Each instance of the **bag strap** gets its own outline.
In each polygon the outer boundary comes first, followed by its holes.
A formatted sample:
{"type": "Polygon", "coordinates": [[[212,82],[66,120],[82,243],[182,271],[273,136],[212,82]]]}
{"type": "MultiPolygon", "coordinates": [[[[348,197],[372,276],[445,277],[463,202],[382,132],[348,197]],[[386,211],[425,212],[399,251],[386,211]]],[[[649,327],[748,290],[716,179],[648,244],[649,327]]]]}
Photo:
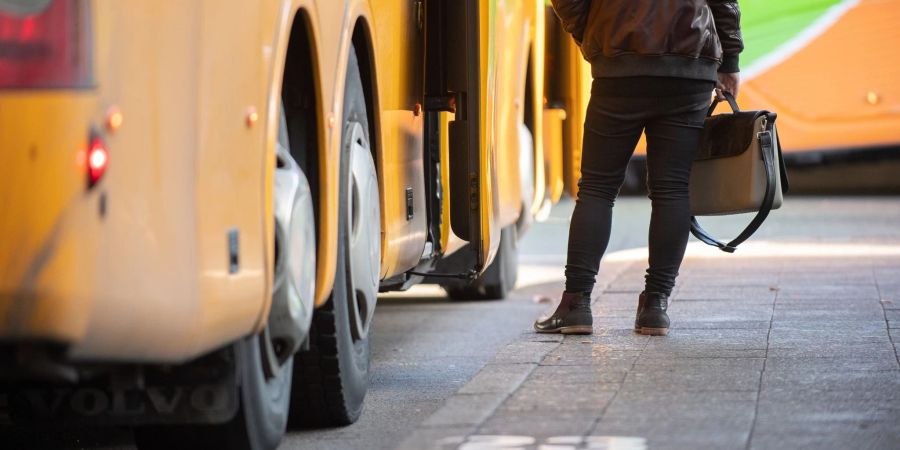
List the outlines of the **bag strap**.
{"type": "MultiPolygon", "coordinates": [[[[741,111],[738,105],[734,96],[729,92],[723,92],[723,95],[733,112],[739,112],[741,111]]],[[[713,116],[712,115],[718,105],[721,101],[720,97],[715,97],[713,101],[709,107],[707,113],[707,117],[713,116]]]]}
{"type": "Polygon", "coordinates": [[[727,244],[717,240],[701,227],[695,215],[691,217],[691,233],[699,240],[709,245],[717,247],[724,252],[733,253],[738,245],[750,237],[762,224],[772,209],[776,192],[776,169],[774,165],[774,149],[771,129],[758,133],[759,141],[766,174],[766,184],[764,198],[759,210],[756,215],[743,231],[735,238],[727,244]]]}

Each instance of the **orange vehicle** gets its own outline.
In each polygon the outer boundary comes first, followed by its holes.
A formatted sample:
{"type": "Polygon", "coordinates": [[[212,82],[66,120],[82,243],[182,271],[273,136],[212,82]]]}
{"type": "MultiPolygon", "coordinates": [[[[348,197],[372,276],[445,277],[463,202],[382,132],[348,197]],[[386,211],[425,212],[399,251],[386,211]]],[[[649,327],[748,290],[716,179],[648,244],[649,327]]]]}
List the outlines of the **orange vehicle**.
{"type": "Polygon", "coordinates": [[[359,418],[367,385],[371,326],[378,291],[404,289],[417,282],[439,282],[455,297],[502,298],[515,285],[517,237],[562,193],[561,110],[544,107],[544,2],[425,0],[226,0],[0,0],[0,259],[0,417],[19,422],[107,423],[134,426],[140,448],[158,448],[189,437],[200,448],[274,448],[290,419],[309,424],[348,424],[359,418]],[[170,425],[199,425],[188,434],[170,425]]]}

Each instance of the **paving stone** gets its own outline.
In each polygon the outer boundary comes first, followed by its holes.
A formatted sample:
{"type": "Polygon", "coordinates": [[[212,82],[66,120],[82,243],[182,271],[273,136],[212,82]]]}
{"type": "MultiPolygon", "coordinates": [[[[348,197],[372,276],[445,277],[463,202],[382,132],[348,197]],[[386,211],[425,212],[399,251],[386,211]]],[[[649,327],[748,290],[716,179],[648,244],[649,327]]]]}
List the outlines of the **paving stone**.
{"type": "Polygon", "coordinates": [[[851,423],[843,421],[835,421],[813,424],[806,422],[780,421],[776,424],[758,423],[753,433],[750,449],[756,450],[769,449],[798,449],[837,450],[856,449],[879,450],[896,450],[900,441],[900,433],[890,425],[866,421],[851,423]]]}
{"type": "Polygon", "coordinates": [[[796,358],[819,357],[830,357],[837,358],[852,357],[858,355],[865,355],[880,358],[888,358],[890,354],[894,353],[891,345],[888,341],[884,343],[833,345],[800,346],[796,347],[774,347],[769,349],[768,354],[769,357],[791,357],[796,358]]]}
{"type": "Polygon", "coordinates": [[[711,341],[720,342],[724,344],[728,343],[741,344],[752,347],[760,343],[765,349],[765,341],[768,335],[768,330],[744,329],[738,330],[670,330],[669,334],[663,339],[651,339],[647,348],[664,345],[673,344],[680,344],[698,341],[711,341]]]}
{"type": "MultiPolygon", "coordinates": [[[[664,389],[695,391],[758,391],[761,370],[757,371],[740,368],[731,369],[719,368],[712,370],[699,364],[693,367],[683,367],[675,369],[661,370],[655,367],[640,366],[629,372],[621,389],[641,390],[664,389]]],[[[714,358],[704,358],[703,362],[714,358]]]]}
{"type": "Polygon", "coordinates": [[[448,398],[445,404],[423,422],[421,426],[428,427],[470,426],[479,424],[487,419],[506,397],[506,394],[496,393],[488,393],[486,394],[458,394],[448,398]]]}
{"type": "Polygon", "coordinates": [[[800,273],[783,273],[779,280],[779,285],[791,285],[802,286],[807,285],[846,286],[850,285],[873,286],[875,282],[875,277],[870,271],[863,272],[851,273],[843,272],[834,272],[818,273],[814,272],[800,273]]]}
{"type": "Polygon", "coordinates": [[[607,347],[611,350],[642,350],[646,345],[651,337],[638,334],[631,329],[606,329],[600,328],[592,336],[571,336],[566,343],[583,344],[589,343],[595,345],[599,345],[607,347]]]}
{"type": "Polygon", "coordinates": [[[761,411],[776,410],[782,410],[794,414],[802,414],[812,411],[832,409],[856,409],[862,411],[897,410],[897,404],[900,399],[900,390],[888,391],[808,389],[801,389],[797,387],[770,387],[759,392],[759,406],[761,411]]]}
{"type": "Polygon", "coordinates": [[[725,330],[730,329],[767,329],[771,326],[769,320],[731,320],[734,318],[720,318],[711,320],[706,317],[699,319],[694,318],[688,319],[682,318],[670,324],[670,331],[678,329],[696,329],[700,330],[721,329],[725,330]]]}
{"type": "Polygon", "coordinates": [[[684,315],[694,317],[703,317],[709,315],[717,315],[729,313],[748,316],[745,319],[757,319],[756,315],[762,315],[762,320],[767,320],[772,316],[773,310],[773,302],[759,303],[741,303],[729,300],[721,301],[674,301],[669,307],[669,315],[684,315]]]}
{"type": "Polygon", "coordinates": [[[894,328],[892,329],[900,328],[900,309],[895,310],[883,310],[884,316],[888,322],[889,328],[894,328]]]}
{"type": "Polygon", "coordinates": [[[639,297],[630,292],[612,292],[604,291],[597,297],[596,304],[603,305],[614,305],[635,307],[639,297]]]}
{"type": "Polygon", "coordinates": [[[532,330],[529,330],[522,333],[519,338],[517,342],[527,342],[550,343],[559,343],[563,341],[566,336],[559,334],[537,333],[532,330]]]}
{"type": "Polygon", "coordinates": [[[752,416],[740,417],[707,416],[701,417],[665,417],[652,410],[645,412],[643,416],[623,418],[613,418],[603,417],[594,428],[592,435],[600,435],[629,437],[645,439],[647,448],[654,449],[744,449],[749,436],[752,423],[752,416]]]}
{"type": "Polygon", "coordinates": [[[584,365],[589,364],[601,366],[606,365],[611,365],[632,364],[641,352],[637,351],[629,351],[613,350],[601,344],[582,344],[580,345],[563,345],[558,348],[549,354],[541,361],[541,365],[584,365]]]}
{"type": "Polygon", "coordinates": [[[766,349],[724,348],[712,344],[694,343],[694,344],[649,350],[645,351],[642,357],[647,358],[761,358],[766,356],[766,349]]]}
{"type": "Polygon", "coordinates": [[[852,329],[820,329],[810,330],[806,329],[772,328],[768,339],[770,347],[776,347],[793,346],[788,344],[796,343],[808,345],[813,345],[817,343],[828,343],[833,345],[844,344],[878,344],[890,340],[887,329],[874,327],[856,330],[852,329]]]}
{"type": "Polygon", "coordinates": [[[623,316],[616,317],[594,316],[593,325],[594,330],[632,330],[634,325],[634,315],[621,315],[623,316]]]}
{"type": "Polygon", "coordinates": [[[604,414],[603,418],[632,418],[651,417],[657,420],[681,417],[700,418],[714,416],[727,416],[752,419],[757,398],[757,393],[753,391],[691,391],[675,389],[642,389],[633,390],[625,389],[618,392],[604,414]]]}
{"type": "Polygon", "coordinates": [[[524,342],[515,342],[508,345],[498,353],[491,362],[495,364],[534,363],[539,363],[545,355],[552,351],[560,345],[558,342],[534,342],[526,341],[524,342]]]}
{"type": "MultiPolygon", "coordinates": [[[[601,318],[605,320],[610,319],[624,319],[625,324],[629,321],[634,319],[635,315],[635,307],[621,308],[604,308],[595,306],[593,309],[593,313],[598,319],[601,318]]],[[[598,326],[597,329],[602,330],[603,326],[598,326]]]]}
{"type": "Polygon", "coordinates": [[[900,310],[900,299],[896,300],[891,300],[886,298],[882,298],[879,302],[882,306],[884,310],[888,311],[893,310],[900,310]]]}
{"type": "Polygon", "coordinates": [[[694,321],[698,320],[707,321],[730,322],[759,321],[768,323],[772,316],[772,308],[734,310],[724,309],[717,311],[699,312],[673,307],[669,312],[669,317],[673,324],[682,321],[694,321]]]}
{"type": "Polygon", "coordinates": [[[475,426],[465,426],[461,427],[421,428],[417,429],[397,446],[395,450],[449,450],[458,448],[460,444],[466,441],[466,437],[475,431],[475,426]]]}
{"type": "MultiPolygon", "coordinates": [[[[883,303],[887,309],[900,309],[900,283],[896,283],[896,282],[889,284],[879,282],[878,290],[880,295],[879,300],[888,302],[890,303],[883,303]]],[[[894,280],[900,280],[900,277],[899,277],[894,280]]]]}
{"type": "Polygon", "coordinates": [[[774,300],[776,293],[770,286],[721,286],[713,289],[703,286],[698,285],[696,286],[685,286],[679,289],[675,297],[676,301],[682,299],[719,300],[735,299],[739,300],[748,299],[753,299],[774,300]]]}
{"type": "Polygon", "coordinates": [[[753,288],[763,287],[767,288],[778,284],[780,274],[775,272],[756,274],[743,274],[739,277],[723,277],[721,272],[709,271],[710,272],[684,274],[679,276],[685,287],[694,286],[698,286],[714,288],[726,287],[753,288]]]}
{"type": "Polygon", "coordinates": [[[536,364],[487,364],[457,393],[466,394],[501,393],[509,394],[519,386],[537,366],[536,364]]]}
{"type": "Polygon", "coordinates": [[[765,357],[767,330],[750,329],[746,330],[709,330],[671,329],[668,336],[651,339],[642,354],[642,358],[677,357],[739,357],[744,358],[765,357]]]}
{"type": "Polygon", "coordinates": [[[617,385],[624,382],[626,374],[633,364],[631,360],[621,360],[623,364],[572,365],[546,365],[538,366],[531,374],[528,379],[529,382],[533,381],[537,383],[556,384],[562,386],[588,384],[593,386],[608,385],[617,385]]]}
{"type": "Polygon", "coordinates": [[[649,370],[650,369],[662,371],[692,369],[701,369],[713,372],[720,370],[742,370],[759,372],[763,370],[765,359],[761,357],[759,358],[716,358],[638,358],[635,364],[635,369],[649,370]]]}
{"type": "Polygon", "coordinates": [[[823,370],[789,369],[791,370],[766,371],[763,375],[762,382],[763,389],[822,389],[831,391],[846,390],[854,391],[861,390],[900,390],[900,370],[882,371],[845,371],[823,370]]]}
{"type": "Polygon", "coordinates": [[[766,371],[793,370],[827,371],[831,370],[844,372],[853,371],[878,371],[895,370],[900,368],[896,360],[886,359],[882,353],[873,355],[847,355],[843,357],[786,357],[769,355],[766,361],[766,371]]]}
{"type": "Polygon", "coordinates": [[[855,320],[833,319],[818,319],[814,320],[810,319],[804,320],[781,320],[773,321],[771,325],[772,329],[822,330],[864,330],[868,331],[885,329],[886,325],[883,318],[879,320],[855,320]]]}
{"type": "Polygon", "coordinates": [[[505,411],[582,411],[599,416],[601,412],[615,396],[615,389],[620,385],[611,383],[605,391],[605,385],[597,385],[593,386],[581,385],[570,387],[563,383],[548,384],[544,383],[526,382],[502,404],[501,409],[505,411]]]}
{"type": "Polygon", "coordinates": [[[553,436],[582,436],[590,432],[601,411],[565,411],[555,410],[517,411],[506,409],[501,409],[478,429],[478,434],[499,435],[516,435],[533,437],[539,442],[553,436]]]}
{"type": "Polygon", "coordinates": [[[800,321],[828,320],[833,319],[848,320],[871,321],[884,320],[884,312],[879,308],[852,308],[840,309],[830,308],[814,309],[810,308],[790,309],[776,308],[774,312],[773,321],[789,321],[793,320],[800,321]]]}

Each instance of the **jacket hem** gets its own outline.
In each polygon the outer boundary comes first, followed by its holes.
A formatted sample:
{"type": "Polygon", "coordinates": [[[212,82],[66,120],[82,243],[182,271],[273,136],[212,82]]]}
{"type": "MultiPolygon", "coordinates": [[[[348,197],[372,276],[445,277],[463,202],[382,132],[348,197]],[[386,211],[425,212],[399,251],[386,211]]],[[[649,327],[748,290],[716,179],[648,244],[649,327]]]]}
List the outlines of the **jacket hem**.
{"type": "Polygon", "coordinates": [[[600,55],[590,58],[591,69],[593,78],[613,78],[645,76],[672,77],[713,81],[717,81],[717,73],[720,63],[716,60],[701,57],[695,58],[677,55],[652,55],[624,54],[612,57],[600,55]]]}

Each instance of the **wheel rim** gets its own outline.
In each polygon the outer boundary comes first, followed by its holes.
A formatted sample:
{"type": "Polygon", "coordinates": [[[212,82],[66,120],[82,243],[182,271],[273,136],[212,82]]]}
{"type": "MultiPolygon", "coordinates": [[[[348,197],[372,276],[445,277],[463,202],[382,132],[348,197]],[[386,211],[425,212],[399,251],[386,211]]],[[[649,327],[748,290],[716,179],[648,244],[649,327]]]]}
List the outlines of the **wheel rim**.
{"type": "Polygon", "coordinates": [[[380,275],[381,244],[380,201],[378,193],[378,181],[370,146],[362,125],[357,122],[351,122],[347,128],[346,144],[349,161],[349,172],[347,189],[348,259],[349,266],[348,289],[349,317],[353,339],[360,340],[366,338],[371,323],[375,306],[380,275]]]}
{"type": "Polygon", "coordinates": [[[275,221],[275,254],[272,304],[266,326],[261,337],[263,363],[268,377],[274,377],[293,355],[308,331],[311,318],[315,284],[315,229],[312,196],[308,181],[299,165],[290,154],[284,114],[282,114],[276,149],[276,167],[274,175],[273,202],[275,221]]]}

